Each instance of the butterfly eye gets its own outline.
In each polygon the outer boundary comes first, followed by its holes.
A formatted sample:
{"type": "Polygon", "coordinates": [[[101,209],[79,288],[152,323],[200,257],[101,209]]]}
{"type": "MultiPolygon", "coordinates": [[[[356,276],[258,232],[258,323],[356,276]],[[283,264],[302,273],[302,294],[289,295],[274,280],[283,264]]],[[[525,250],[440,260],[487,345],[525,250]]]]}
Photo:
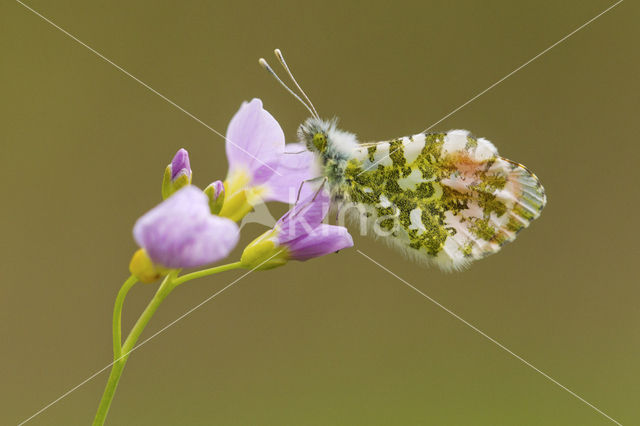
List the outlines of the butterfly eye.
{"type": "Polygon", "coordinates": [[[315,133],[313,137],[313,145],[315,149],[319,152],[324,152],[326,149],[327,142],[326,137],[323,133],[315,133]]]}

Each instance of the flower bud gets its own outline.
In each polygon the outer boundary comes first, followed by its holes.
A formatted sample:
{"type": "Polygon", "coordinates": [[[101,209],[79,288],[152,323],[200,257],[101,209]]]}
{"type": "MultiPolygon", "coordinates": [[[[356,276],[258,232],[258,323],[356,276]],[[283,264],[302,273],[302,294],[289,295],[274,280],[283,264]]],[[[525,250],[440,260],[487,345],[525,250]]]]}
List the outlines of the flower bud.
{"type": "Polygon", "coordinates": [[[241,262],[244,268],[255,270],[266,270],[275,268],[284,265],[288,262],[289,258],[288,250],[283,246],[277,245],[276,231],[272,230],[266,232],[252,242],[245,248],[241,257],[241,262]]]}
{"type": "Polygon", "coordinates": [[[209,204],[211,213],[217,215],[222,209],[224,203],[225,195],[225,190],[224,185],[222,181],[219,180],[214,182],[205,188],[204,192],[207,196],[209,200],[209,204]]]}
{"type": "Polygon", "coordinates": [[[145,283],[152,283],[168,273],[167,269],[158,266],[153,263],[145,250],[141,248],[134,253],[130,262],[129,267],[131,274],[138,278],[139,281],[145,283]]]}
{"type": "Polygon", "coordinates": [[[166,199],[181,188],[190,184],[192,179],[192,173],[189,160],[188,152],[184,149],[181,148],[175,155],[172,161],[165,170],[162,187],[162,195],[163,199],[166,199]]]}

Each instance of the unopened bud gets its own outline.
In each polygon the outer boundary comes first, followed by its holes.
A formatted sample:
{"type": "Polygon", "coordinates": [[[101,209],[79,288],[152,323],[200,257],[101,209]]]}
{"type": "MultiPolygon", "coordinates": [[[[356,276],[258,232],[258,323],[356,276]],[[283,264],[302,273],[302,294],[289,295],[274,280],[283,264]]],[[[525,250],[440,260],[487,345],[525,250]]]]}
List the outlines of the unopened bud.
{"type": "Polygon", "coordinates": [[[129,267],[131,274],[137,277],[140,282],[147,283],[152,283],[168,273],[167,269],[158,266],[153,263],[145,250],[141,248],[134,253],[130,262],[129,267]]]}
{"type": "Polygon", "coordinates": [[[219,180],[212,183],[205,188],[204,192],[209,199],[209,204],[211,213],[217,215],[222,209],[224,203],[225,195],[225,190],[224,185],[222,181],[219,180]]]}
{"type": "Polygon", "coordinates": [[[192,171],[190,167],[188,152],[184,149],[181,148],[175,155],[172,161],[165,170],[162,187],[162,195],[164,200],[181,188],[190,184],[192,179],[192,171]]]}

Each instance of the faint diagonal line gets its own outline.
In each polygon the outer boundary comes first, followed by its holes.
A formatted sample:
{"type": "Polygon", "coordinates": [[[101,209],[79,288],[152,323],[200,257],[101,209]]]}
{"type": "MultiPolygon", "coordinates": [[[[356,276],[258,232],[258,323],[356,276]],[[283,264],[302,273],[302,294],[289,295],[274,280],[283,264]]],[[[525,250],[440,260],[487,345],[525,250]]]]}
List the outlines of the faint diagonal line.
{"type": "Polygon", "coordinates": [[[619,0],[577,28],[530,59],[482,91],[477,94],[473,97],[425,129],[423,133],[429,130],[452,115],[492,89],[546,53],[593,22],[594,21],[614,8],[625,0],[619,0]]]}
{"type": "Polygon", "coordinates": [[[357,252],[379,267],[387,272],[437,306],[476,332],[490,341],[509,354],[535,371],[573,396],[615,424],[622,426],[620,422],[617,421],[595,406],[535,366],[520,356],[515,353],[505,346],[463,318],[408,282],[358,249],[357,252]]]}
{"type": "Polygon", "coordinates": [[[197,122],[224,139],[246,154],[278,175],[283,176],[279,172],[253,155],[237,144],[232,141],[203,121],[170,99],[111,60],[79,39],[32,8],[19,0],[15,1],[24,7],[63,33],[117,69],[140,84],[141,85],[167,102],[197,122]]]}
{"type": "MultiPolygon", "coordinates": [[[[479,93],[432,124],[422,132],[426,132],[438,124],[457,112],[477,99],[531,63],[587,26],[623,2],[625,0],[619,0],[574,30],[533,57],[479,93]]],[[[364,173],[374,167],[379,163],[394,153],[401,148],[397,148],[385,156],[370,165],[358,174],[364,173]]]]}
{"type": "Polygon", "coordinates": [[[168,329],[220,294],[244,278],[281,253],[283,251],[281,250],[227,285],[190,309],[147,338],[132,348],[131,350],[85,379],[77,385],[70,389],[59,397],[48,404],[29,417],[18,424],[18,426],[23,425],[63,399],[76,390],[106,370],[118,361],[126,357],[136,350],[168,329]]]}

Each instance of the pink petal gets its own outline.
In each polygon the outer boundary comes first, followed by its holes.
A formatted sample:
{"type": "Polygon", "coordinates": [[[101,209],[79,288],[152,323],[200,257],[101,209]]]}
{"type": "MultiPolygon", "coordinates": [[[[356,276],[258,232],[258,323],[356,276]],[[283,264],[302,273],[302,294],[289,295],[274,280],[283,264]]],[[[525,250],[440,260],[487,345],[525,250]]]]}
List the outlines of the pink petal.
{"type": "Polygon", "coordinates": [[[138,219],[133,230],[134,237],[137,243],[145,249],[153,262],[169,268],[182,268],[202,266],[227,257],[238,241],[238,227],[234,222],[228,219],[215,216],[210,213],[208,199],[204,193],[193,186],[186,186],[158,205],[138,219]]]}
{"type": "Polygon", "coordinates": [[[330,207],[330,200],[328,195],[325,191],[321,191],[310,194],[307,198],[301,200],[288,212],[280,218],[276,226],[278,230],[278,242],[282,244],[308,234],[318,227],[324,219],[330,207]]]}
{"type": "Polygon", "coordinates": [[[322,181],[302,183],[306,181],[322,176],[316,164],[314,154],[306,149],[305,144],[295,143],[286,145],[285,152],[281,156],[277,170],[266,183],[268,190],[264,197],[264,201],[277,201],[291,204],[295,203],[299,191],[302,184],[302,190],[300,195],[300,199],[304,199],[309,195],[317,191],[318,185],[322,181]]]}
{"type": "Polygon", "coordinates": [[[284,134],[279,124],[271,114],[264,110],[260,99],[255,98],[249,102],[244,102],[231,120],[227,129],[226,153],[229,164],[229,175],[237,169],[243,169],[250,173],[253,185],[262,183],[269,179],[277,168],[280,160],[280,155],[284,150],[285,141],[284,134]]]}
{"type": "Polygon", "coordinates": [[[288,244],[291,258],[302,261],[332,253],[345,248],[353,246],[353,240],[346,228],[340,226],[321,224],[310,233],[288,244]]]}

